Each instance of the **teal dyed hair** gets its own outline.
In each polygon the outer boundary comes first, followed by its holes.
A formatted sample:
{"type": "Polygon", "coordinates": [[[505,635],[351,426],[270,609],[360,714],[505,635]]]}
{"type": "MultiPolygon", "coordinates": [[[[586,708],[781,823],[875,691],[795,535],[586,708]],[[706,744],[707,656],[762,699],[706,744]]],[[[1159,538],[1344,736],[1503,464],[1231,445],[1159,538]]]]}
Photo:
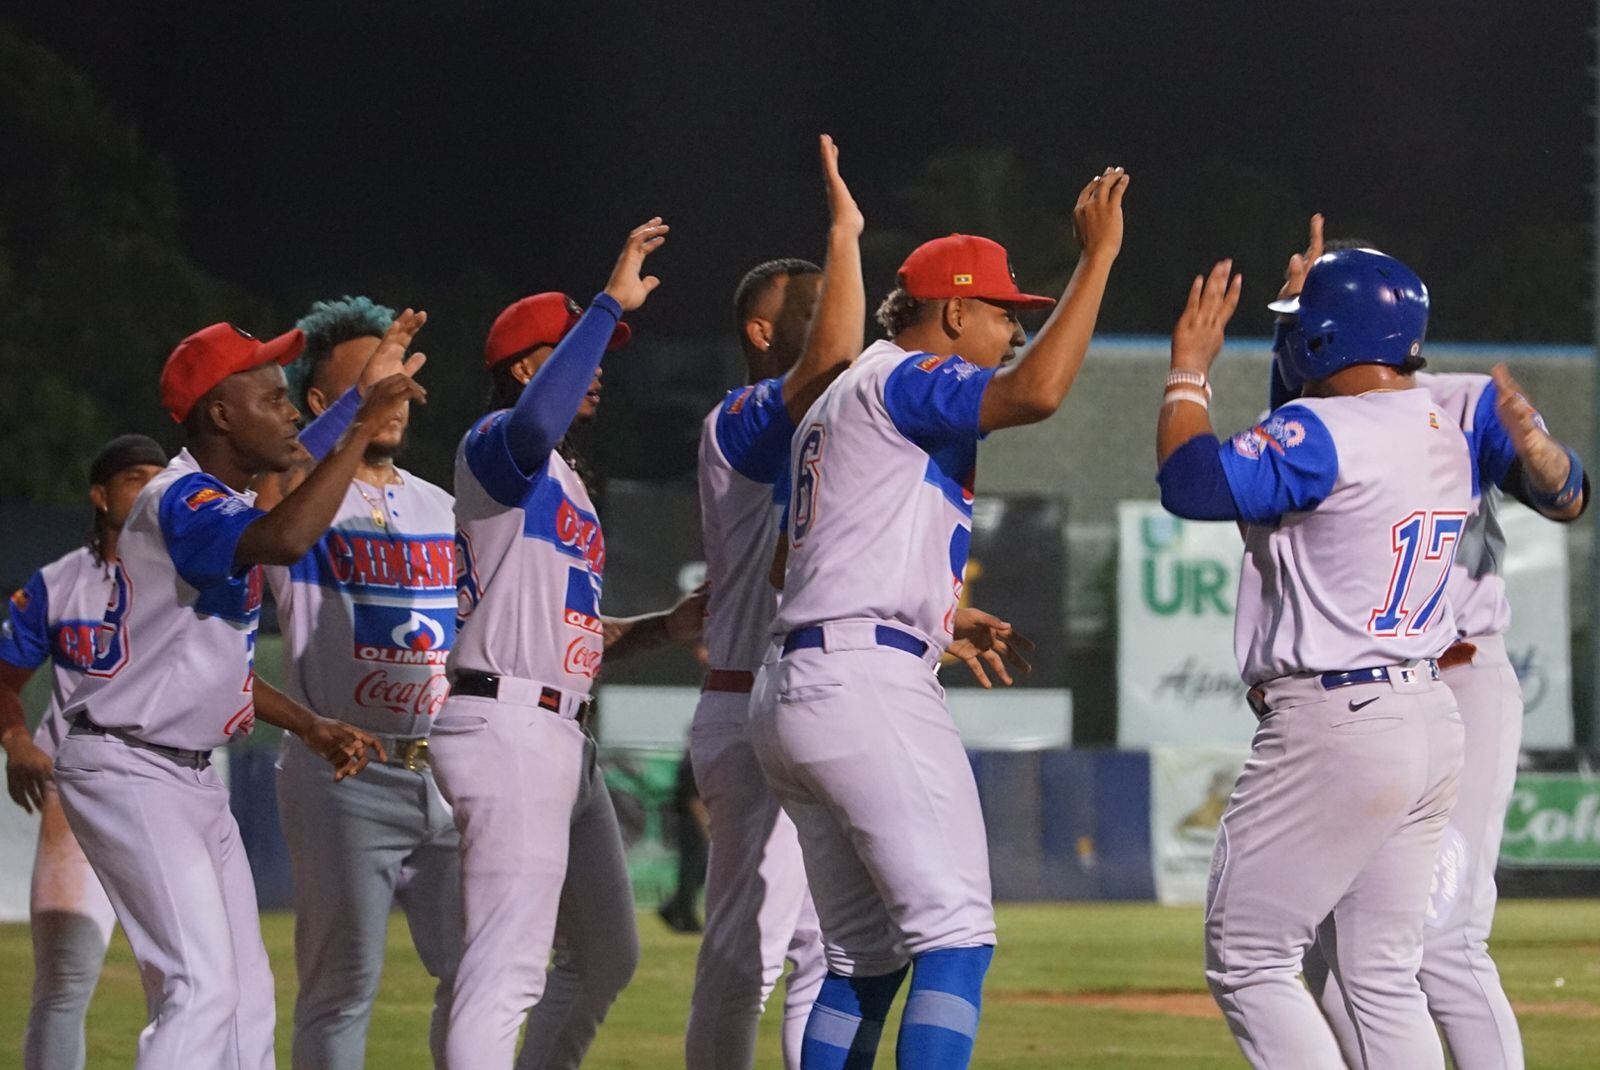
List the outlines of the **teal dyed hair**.
{"type": "Polygon", "coordinates": [[[296,325],[306,336],[306,344],[302,355],[286,369],[291,398],[303,412],[307,412],[307,393],[319,368],[330,358],[335,347],[345,342],[361,337],[382,337],[397,315],[393,309],[377,304],[367,297],[347,295],[337,300],[317,301],[296,325]]]}

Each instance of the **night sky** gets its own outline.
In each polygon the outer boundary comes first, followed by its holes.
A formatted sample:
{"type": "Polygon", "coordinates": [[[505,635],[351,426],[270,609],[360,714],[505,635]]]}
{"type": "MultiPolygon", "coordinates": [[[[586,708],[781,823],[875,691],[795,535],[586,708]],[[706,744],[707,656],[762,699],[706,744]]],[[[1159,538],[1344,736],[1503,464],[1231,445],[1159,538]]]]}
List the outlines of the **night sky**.
{"type": "MultiPolygon", "coordinates": [[[[675,228],[655,267],[666,283],[639,318],[647,330],[684,337],[725,330],[730,290],[744,268],[771,255],[819,255],[825,215],[815,170],[815,133],[833,132],[870,228],[908,224],[900,190],[930,153],[967,145],[1010,145],[1029,163],[1067,159],[1123,163],[1135,176],[1128,203],[1129,231],[1202,160],[1216,155],[1285,174],[1303,204],[1376,228],[1426,234],[1454,256],[1531,218],[1582,227],[1589,221],[1589,3],[1046,3],[995,5],[844,3],[561,4],[273,3],[253,7],[183,0],[154,4],[84,0],[12,11],[5,18],[88,73],[99,90],[175,168],[183,193],[185,243],[202,266],[283,306],[396,278],[443,281],[479,271],[520,292],[559,286],[583,297],[598,288],[627,228],[657,212],[675,228]]],[[[1059,175],[1063,202],[1089,176],[1059,175]]],[[[1216,254],[1228,253],[1229,233],[1216,233],[1216,254]]]]}

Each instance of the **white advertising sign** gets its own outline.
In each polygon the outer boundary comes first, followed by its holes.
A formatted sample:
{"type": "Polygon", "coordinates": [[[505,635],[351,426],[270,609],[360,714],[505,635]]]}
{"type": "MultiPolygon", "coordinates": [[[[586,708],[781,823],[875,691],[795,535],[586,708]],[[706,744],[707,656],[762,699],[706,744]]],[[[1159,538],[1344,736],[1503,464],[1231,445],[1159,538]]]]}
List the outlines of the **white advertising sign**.
{"type": "Polygon", "coordinates": [[[1165,905],[1199,904],[1204,902],[1219,821],[1249,751],[1247,746],[1219,748],[1188,748],[1156,747],[1151,749],[1151,835],[1156,898],[1165,905]]]}

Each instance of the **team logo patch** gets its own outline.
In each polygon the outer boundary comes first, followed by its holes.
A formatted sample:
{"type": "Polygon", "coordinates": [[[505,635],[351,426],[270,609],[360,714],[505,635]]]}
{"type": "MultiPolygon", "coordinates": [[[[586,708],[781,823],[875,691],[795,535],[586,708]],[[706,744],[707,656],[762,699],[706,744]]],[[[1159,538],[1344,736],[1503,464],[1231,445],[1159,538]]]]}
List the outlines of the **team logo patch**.
{"type": "Polygon", "coordinates": [[[951,370],[959,381],[964,381],[970,378],[981,370],[978,366],[958,357],[951,366],[951,370]]]}
{"type": "Polygon", "coordinates": [[[1436,430],[1440,429],[1440,426],[1438,414],[1434,411],[1430,411],[1429,416],[1429,427],[1436,430]]]}
{"type": "Polygon", "coordinates": [[[9,600],[13,608],[13,612],[20,613],[26,611],[31,601],[31,598],[25,589],[19,589],[11,595],[9,600]]]}
{"type": "Polygon", "coordinates": [[[455,614],[445,609],[423,609],[357,603],[354,607],[354,655],[358,660],[397,665],[444,665],[455,633],[455,614]]]}
{"type": "Polygon", "coordinates": [[[737,415],[742,411],[746,403],[755,391],[755,386],[748,386],[738,394],[738,395],[729,405],[727,411],[729,415],[737,415]]]}
{"type": "Polygon", "coordinates": [[[1236,453],[1247,459],[1259,459],[1269,450],[1281,453],[1302,443],[1306,436],[1304,425],[1296,420],[1274,417],[1233,437],[1233,446],[1236,453]]]}
{"type": "Polygon", "coordinates": [[[185,498],[185,504],[193,511],[197,511],[207,503],[228,497],[223,491],[213,487],[204,487],[185,498]]]}
{"type": "Polygon", "coordinates": [[[916,363],[915,367],[919,370],[925,372],[931,372],[942,364],[947,358],[946,356],[936,355],[930,355],[916,363]]]}
{"type": "Polygon", "coordinates": [[[972,274],[955,274],[953,280],[954,285],[963,286],[972,285],[973,279],[972,274]]]}

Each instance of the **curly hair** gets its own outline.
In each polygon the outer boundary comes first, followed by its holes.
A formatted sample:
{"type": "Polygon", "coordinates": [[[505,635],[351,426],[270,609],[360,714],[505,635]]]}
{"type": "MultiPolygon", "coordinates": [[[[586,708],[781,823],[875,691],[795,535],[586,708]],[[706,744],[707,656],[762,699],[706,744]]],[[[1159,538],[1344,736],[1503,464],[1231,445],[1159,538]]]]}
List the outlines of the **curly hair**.
{"type": "Polygon", "coordinates": [[[394,309],[377,304],[367,297],[347,295],[337,300],[316,301],[296,325],[306,335],[306,344],[302,355],[286,369],[291,398],[303,411],[307,405],[307,394],[319,369],[329,360],[335,347],[345,342],[364,337],[382,337],[395,318],[394,309]]]}
{"type": "Polygon", "coordinates": [[[875,313],[875,318],[882,327],[888,337],[892,339],[915,323],[921,318],[928,303],[913,296],[902,287],[897,285],[884,299],[875,313]]]}
{"type": "Polygon", "coordinates": [[[780,277],[794,277],[821,273],[822,269],[813,262],[796,258],[783,258],[764,262],[751,269],[742,277],[735,290],[734,301],[735,329],[741,332],[757,300],[763,295],[774,280],[780,277]]]}

